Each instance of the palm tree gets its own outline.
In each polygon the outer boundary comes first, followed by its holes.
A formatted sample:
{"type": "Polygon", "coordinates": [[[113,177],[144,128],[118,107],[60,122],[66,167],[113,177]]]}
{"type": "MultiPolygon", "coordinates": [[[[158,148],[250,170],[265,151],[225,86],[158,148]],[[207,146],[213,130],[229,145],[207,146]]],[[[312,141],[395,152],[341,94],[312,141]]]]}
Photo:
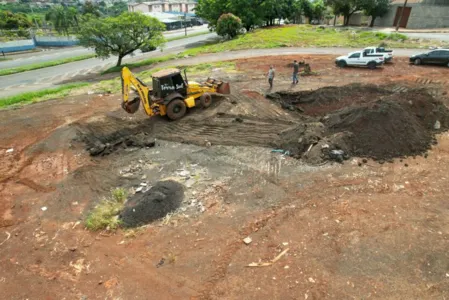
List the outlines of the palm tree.
{"type": "Polygon", "coordinates": [[[69,29],[75,26],[78,26],[77,13],[76,9],[72,7],[70,8],[63,7],[62,5],[56,5],[47,13],[45,17],[47,21],[51,21],[54,27],[59,33],[63,33],[68,36],[69,34],[69,29]]]}

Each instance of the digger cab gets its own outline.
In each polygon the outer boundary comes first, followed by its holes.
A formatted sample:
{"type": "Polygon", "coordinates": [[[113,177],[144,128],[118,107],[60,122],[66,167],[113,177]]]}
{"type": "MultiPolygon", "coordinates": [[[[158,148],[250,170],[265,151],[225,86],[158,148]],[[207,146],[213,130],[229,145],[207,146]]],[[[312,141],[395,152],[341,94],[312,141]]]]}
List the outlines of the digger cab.
{"type": "Polygon", "coordinates": [[[152,95],[154,99],[164,99],[171,94],[176,93],[182,95],[183,97],[187,96],[187,91],[188,85],[186,81],[183,77],[179,69],[166,69],[155,73],[152,76],[152,85],[153,83],[152,95]]]}

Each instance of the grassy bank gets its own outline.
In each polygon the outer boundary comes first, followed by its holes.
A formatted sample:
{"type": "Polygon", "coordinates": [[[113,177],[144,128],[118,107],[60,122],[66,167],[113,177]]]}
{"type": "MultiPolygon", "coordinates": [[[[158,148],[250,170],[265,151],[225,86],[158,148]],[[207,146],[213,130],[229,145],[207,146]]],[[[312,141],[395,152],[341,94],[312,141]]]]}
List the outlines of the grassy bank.
{"type": "Polygon", "coordinates": [[[89,85],[88,83],[80,82],[82,83],[77,83],[62,85],[55,88],[51,88],[38,91],[34,92],[28,92],[13,96],[2,98],[0,98],[0,108],[5,108],[9,106],[21,104],[25,104],[37,102],[47,100],[64,97],[70,95],[71,91],[89,85]]]}
{"type": "Polygon", "coordinates": [[[172,59],[176,59],[178,57],[175,55],[167,55],[165,56],[159,57],[146,59],[135,63],[124,64],[120,66],[115,66],[108,69],[102,72],[102,75],[105,74],[117,72],[121,71],[122,68],[126,66],[130,69],[137,68],[139,67],[152,65],[158,63],[164,62],[172,59]]]}
{"type": "Polygon", "coordinates": [[[202,35],[210,33],[210,31],[201,31],[203,32],[192,33],[194,34],[183,35],[171,38],[166,38],[167,43],[168,42],[177,40],[181,40],[181,39],[193,37],[202,35]]]}
{"type": "MultiPolygon", "coordinates": [[[[316,26],[306,25],[292,25],[272,28],[263,28],[238,37],[233,40],[221,42],[214,42],[187,50],[177,55],[170,55],[148,59],[137,62],[124,65],[131,69],[150,65],[188,56],[194,56],[207,53],[216,53],[235,50],[258,49],[267,49],[289,47],[308,47],[312,48],[329,47],[361,48],[369,46],[377,46],[384,43],[387,47],[396,48],[426,48],[432,45],[438,45],[438,42],[432,41],[420,41],[413,39],[408,39],[405,35],[397,33],[388,34],[386,33],[357,30],[359,31],[347,30],[344,28],[320,28],[316,26]]],[[[120,71],[122,67],[113,67],[103,72],[103,74],[116,72],[120,71]]]]}
{"type": "Polygon", "coordinates": [[[363,31],[355,31],[338,28],[329,28],[323,29],[316,26],[306,25],[292,25],[265,29],[263,28],[247,34],[240,36],[233,40],[219,43],[213,43],[190,49],[182,54],[195,55],[205,53],[214,53],[228,51],[250,49],[262,49],[288,47],[337,47],[360,48],[368,46],[376,46],[382,43],[386,43],[388,47],[397,48],[417,48],[434,44],[436,42],[419,43],[415,40],[410,40],[404,35],[395,33],[389,34],[379,32],[363,31]]]}
{"type": "Polygon", "coordinates": [[[79,56],[63,59],[40,63],[33,64],[19,67],[13,68],[4,69],[0,70],[0,76],[3,76],[22,72],[34,70],[49,67],[68,63],[87,59],[95,57],[95,54],[90,54],[86,55],[79,56]]]}

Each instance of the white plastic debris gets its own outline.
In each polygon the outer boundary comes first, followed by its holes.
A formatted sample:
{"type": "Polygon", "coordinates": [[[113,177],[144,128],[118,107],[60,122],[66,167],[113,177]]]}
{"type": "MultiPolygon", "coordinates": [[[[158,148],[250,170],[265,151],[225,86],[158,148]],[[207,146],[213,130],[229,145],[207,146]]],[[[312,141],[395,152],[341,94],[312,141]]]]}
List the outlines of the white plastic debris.
{"type": "Polygon", "coordinates": [[[6,153],[12,153],[14,150],[14,148],[9,148],[11,149],[6,150],[6,153]]]}
{"type": "Polygon", "coordinates": [[[252,241],[251,237],[247,237],[243,239],[243,242],[247,245],[251,243],[252,241]]]}
{"type": "Polygon", "coordinates": [[[138,186],[140,187],[136,188],[135,192],[138,193],[142,191],[143,187],[144,186],[138,186]]]}
{"type": "Polygon", "coordinates": [[[439,130],[441,127],[441,123],[437,120],[434,125],[434,129],[437,130],[439,130]]]}
{"type": "Polygon", "coordinates": [[[46,211],[48,209],[46,208],[48,207],[45,206],[41,207],[42,212],[43,211],[46,211]]]}
{"type": "Polygon", "coordinates": [[[178,175],[183,177],[187,177],[190,176],[190,172],[186,170],[183,170],[179,172],[178,171],[178,175]]]}

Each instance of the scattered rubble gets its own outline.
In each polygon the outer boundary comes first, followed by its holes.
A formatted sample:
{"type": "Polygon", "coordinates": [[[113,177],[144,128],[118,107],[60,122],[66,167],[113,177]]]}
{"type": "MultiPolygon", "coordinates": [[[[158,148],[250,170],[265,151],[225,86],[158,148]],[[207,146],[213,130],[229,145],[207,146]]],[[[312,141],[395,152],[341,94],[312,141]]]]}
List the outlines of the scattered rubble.
{"type": "Polygon", "coordinates": [[[145,133],[138,133],[138,134],[127,136],[116,140],[111,143],[98,143],[94,146],[87,148],[91,156],[97,156],[102,155],[100,156],[108,155],[120,148],[124,148],[133,147],[137,148],[150,147],[155,147],[155,140],[145,133]]]}

